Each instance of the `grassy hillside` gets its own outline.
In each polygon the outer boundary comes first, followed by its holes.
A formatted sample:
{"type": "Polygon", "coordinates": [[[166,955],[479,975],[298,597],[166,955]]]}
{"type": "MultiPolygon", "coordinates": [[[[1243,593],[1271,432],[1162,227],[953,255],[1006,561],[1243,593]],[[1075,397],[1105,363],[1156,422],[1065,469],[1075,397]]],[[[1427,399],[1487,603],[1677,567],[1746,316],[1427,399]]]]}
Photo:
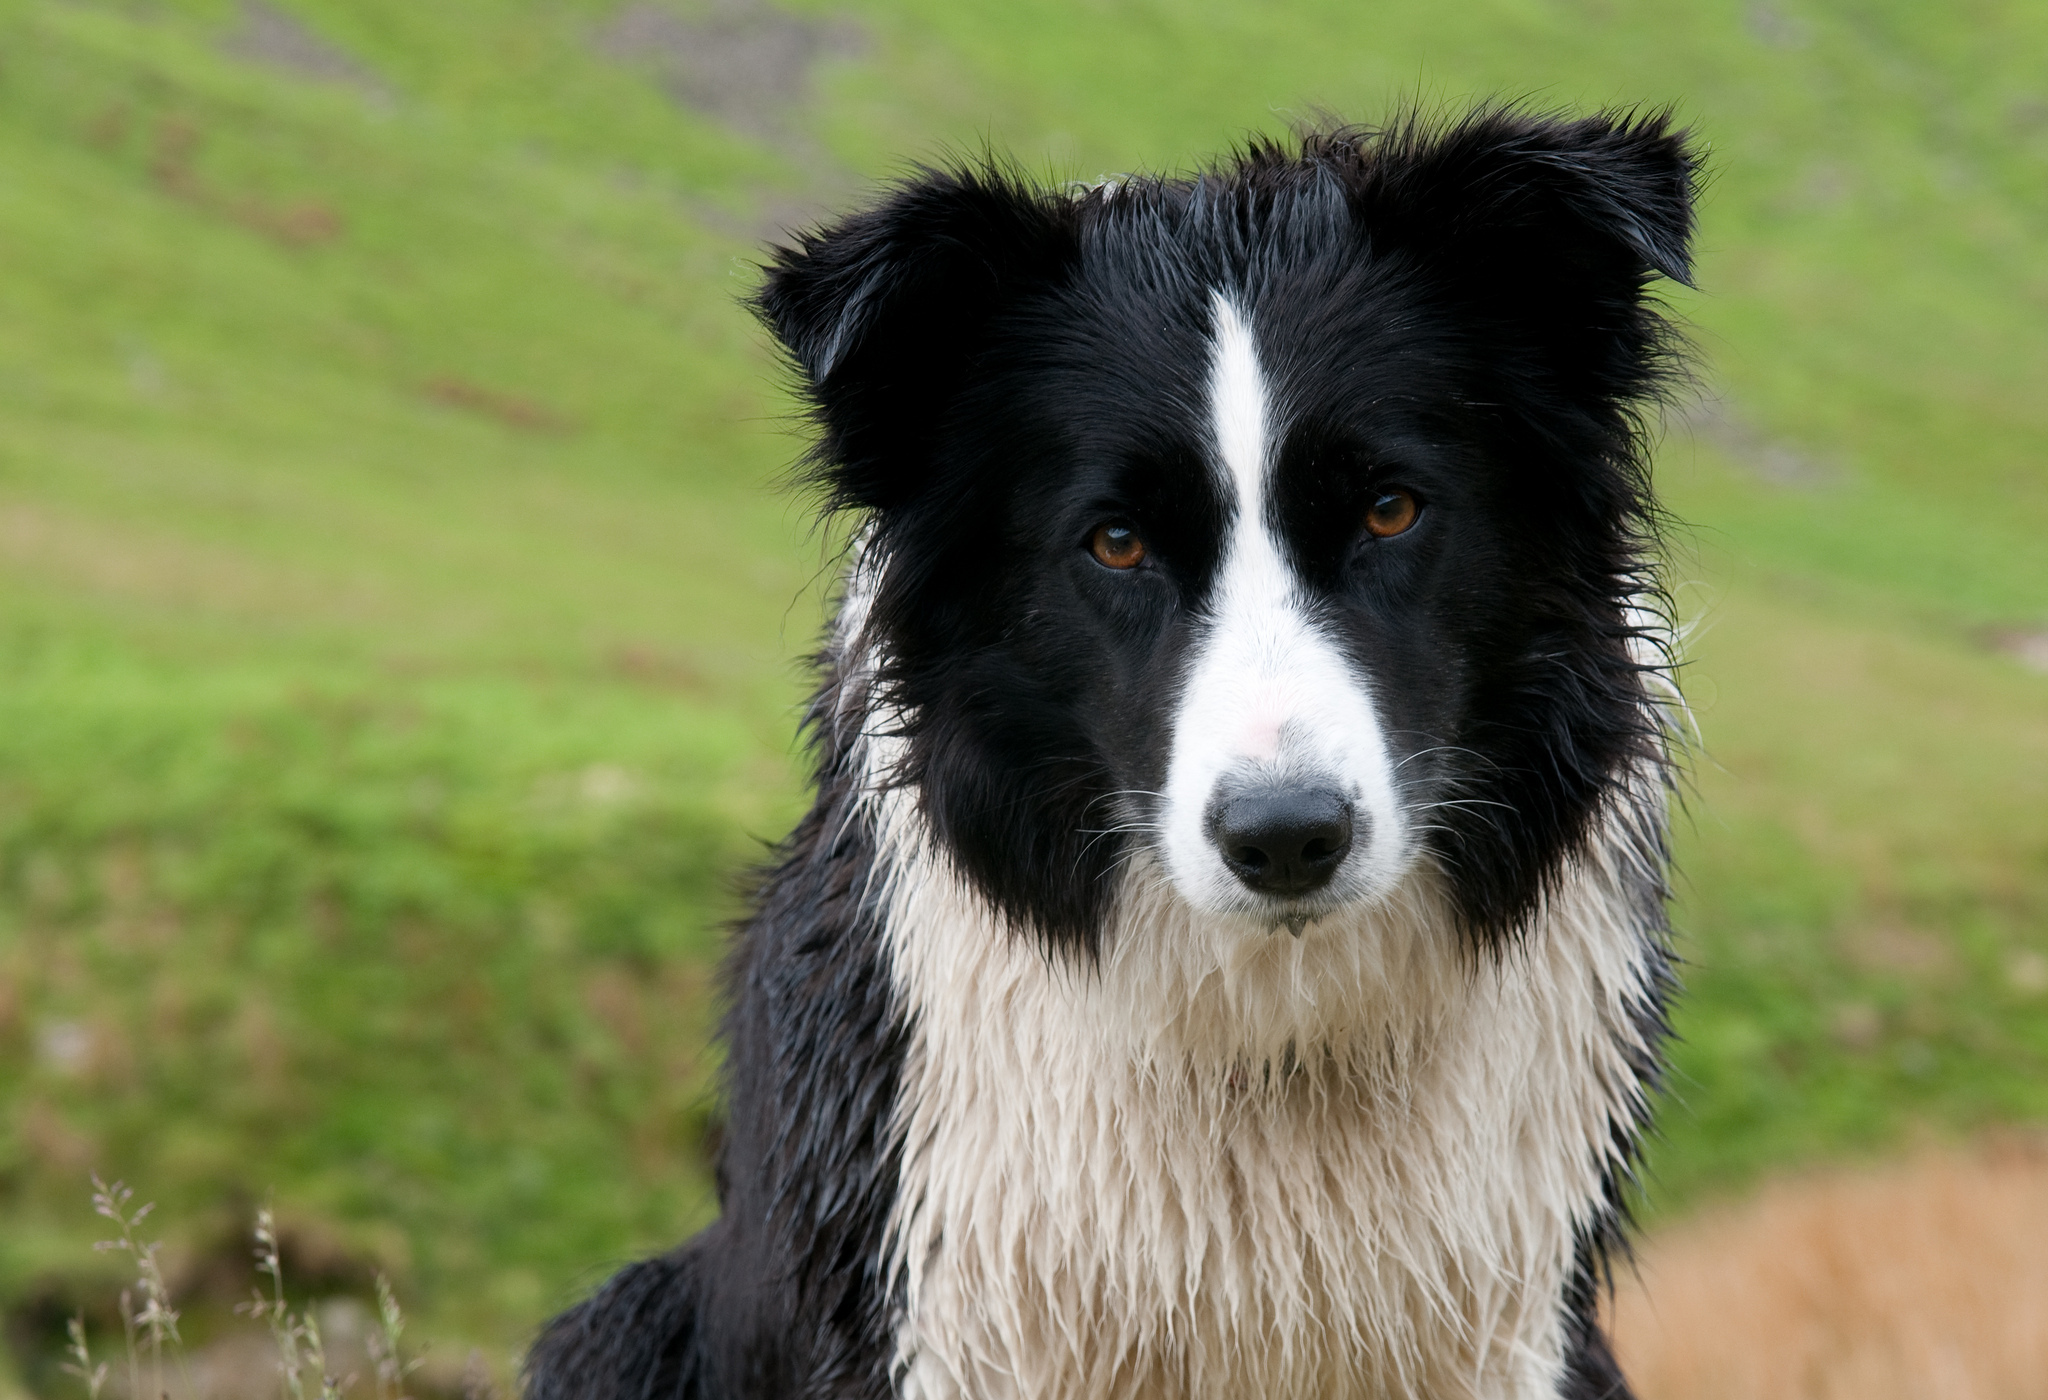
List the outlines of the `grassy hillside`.
{"type": "Polygon", "coordinates": [[[1499,93],[1566,105],[1674,103],[1713,150],[1698,293],[1673,293],[1696,327],[1708,400],[1672,429],[1662,457],[1702,737],[1679,917],[1694,968],[1652,1209],[1673,1210],[1774,1167],[2048,1112],[2048,680],[1991,644],[2048,625],[2048,10],[2016,3],[1603,4],[1603,0],[1099,3],[624,4],[578,0],[292,0],[287,9],[186,0],[0,0],[0,1302],[16,1364],[42,1388],[53,1317],[105,1294],[84,1175],[124,1175],[157,1200],[180,1259],[239,1259],[247,1204],[273,1195],[310,1282],[346,1288],[387,1267],[443,1356],[507,1356],[539,1318],[614,1261],[669,1241],[705,1219],[709,982],[733,875],[801,802],[790,737],[830,547],[770,484],[795,447],[767,350],[736,305],[761,231],[852,195],[908,158],[992,139],[1055,179],[1177,164],[1323,108],[1360,116],[1499,93]]]}

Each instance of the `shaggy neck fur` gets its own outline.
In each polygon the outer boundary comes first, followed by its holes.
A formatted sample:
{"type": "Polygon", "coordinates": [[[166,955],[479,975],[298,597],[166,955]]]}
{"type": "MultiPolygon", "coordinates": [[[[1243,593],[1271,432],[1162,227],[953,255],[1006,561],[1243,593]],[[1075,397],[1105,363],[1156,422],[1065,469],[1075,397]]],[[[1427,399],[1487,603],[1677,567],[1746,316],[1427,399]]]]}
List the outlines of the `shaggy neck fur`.
{"type": "Polygon", "coordinates": [[[1049,953],[997,914],[936,848],[911,791],[889,782],[897,724],[869,722],[865,813],[876,829],[885,954],[911,1037],[900,1091],[901,1179],[888,1242],[902,1312],[896,1342],[897,1381],[905,1400],[1172,1400],[1556,1397],[1565,1376],[1567,1289],[1582,1241],[1603,1228],[1618,1152],[1644,1114],[1645,1008],[1654,1004],[1662,952],[1649,833],[1661,828],[1661,785],[1643,782],[1516,945],[1500,953],[1474,951],[1432,872],[1416,872],[1390,901],[1319,920],[1298,939],[1189,909],[1148,854],[1131,862],[1098,964],[1049,953]]]}

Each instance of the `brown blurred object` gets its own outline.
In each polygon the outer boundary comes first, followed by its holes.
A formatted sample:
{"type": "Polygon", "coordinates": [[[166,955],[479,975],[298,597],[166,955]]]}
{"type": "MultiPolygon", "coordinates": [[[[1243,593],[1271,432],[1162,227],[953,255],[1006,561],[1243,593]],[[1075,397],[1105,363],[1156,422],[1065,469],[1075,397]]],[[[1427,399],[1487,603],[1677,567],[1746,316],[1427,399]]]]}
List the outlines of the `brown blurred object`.
{"type": "MultiPolygon", "coordinates": [[[[203,134],[191,120],[174,114],[161,120],[155,128],[150,159],[150,173],[159,188],[175,198],[231,220],[293,248],[308,248],[336,240],[345,231],[341,213],[320,199],[279,203],[252,196],[235,196],[217,188],[200,175],[194,163],[203,134]]],[[[89,136],[102,147],[114,147],[125,137],[127,122],[126,109],[118,106],[103,111],[90,128],[89,136]]]]}
{"type": "Polygon", "coordinates": [[[559,413],[531,399],[492,389],[453,375],[440,375],[429,380],[423,387],[427,396],[442,404],[478,413],[515,428],[538,432],[557,433],[569,431],[574,425],[559,413]]]}
{"type": "Polygon", "coordinates": [[[1748,1202],[1714,1209],[1650,1236],[1641,1248],[1636,1278],[1623,1277],[1609,1315],[1616,1352],[1641,1400],[2035,1400],[2048,1395],[2048,1141],[2015,1138],[1995,1141],[1971,1153],[1926,1153],[1898,1165],[1797,1179],[1769,1186],[1748,1202]]]}

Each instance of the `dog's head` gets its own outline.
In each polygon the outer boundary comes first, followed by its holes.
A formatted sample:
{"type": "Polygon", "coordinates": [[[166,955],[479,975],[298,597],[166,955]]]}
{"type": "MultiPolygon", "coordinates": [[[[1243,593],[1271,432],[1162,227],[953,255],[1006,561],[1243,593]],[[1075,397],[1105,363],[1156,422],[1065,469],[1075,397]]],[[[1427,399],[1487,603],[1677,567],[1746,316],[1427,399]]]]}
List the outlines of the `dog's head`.
{"type": "Polygon", "coordinates": [[[757,306],[800,370],[821,434],[813,462],[833,506],[866,517],[860,651],[876,669],[866,692],[901,731],[899,772],[959,869],[1006,915],[1058,945],[1094,950],[1128,856],[1142,846],[1191,907],[1265,930],[1389,895],[1423,861],[1439,868],[1463,924],[1483,941],[1511,935],[1585,840],[1604,803],[1658,754],[1644,625],[1652,512],[1638,415],[1670,371],[1674,338],[1646,289],[1656,275],[1686,278],[1695,162],[1660,116],[1557,120],[1494,108],[1450,126],[1314,134],[1291,150],[1263,144],[1210,174],[1048,193],[996,168],[923,172],[879,203],[777,253],[757,306]]]}

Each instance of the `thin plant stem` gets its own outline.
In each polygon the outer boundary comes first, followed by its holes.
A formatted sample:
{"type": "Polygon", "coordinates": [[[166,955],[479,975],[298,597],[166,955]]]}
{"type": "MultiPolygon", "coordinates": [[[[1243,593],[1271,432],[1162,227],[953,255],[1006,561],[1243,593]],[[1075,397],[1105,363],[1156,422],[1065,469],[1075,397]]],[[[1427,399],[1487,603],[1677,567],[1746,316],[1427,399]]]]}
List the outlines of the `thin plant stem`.
{"type": "Polygon", "coordinates": [[[74,1359],[63,1366],[64,1370],[79,1377],[87,1388],[89,1400],[98,1400],[108,1374],[108,1362],[94,1363],[89,1352],[83,1314],[81,1313],[68,1320],[67,1327],[70,1343],[67,1353],[74,1359]]]}

